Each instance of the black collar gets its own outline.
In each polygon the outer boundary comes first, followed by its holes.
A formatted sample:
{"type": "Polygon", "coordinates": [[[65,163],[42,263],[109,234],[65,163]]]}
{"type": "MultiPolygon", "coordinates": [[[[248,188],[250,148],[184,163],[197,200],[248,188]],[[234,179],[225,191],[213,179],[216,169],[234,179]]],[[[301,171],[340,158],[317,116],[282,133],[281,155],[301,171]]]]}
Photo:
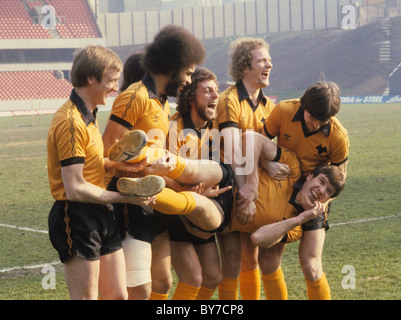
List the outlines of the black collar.
{"type": "MultiPolygon", "coordinates": [[[[192,129],[196,132],[199,139],[201,139],[202,135],[202,131],[197,130],[194,125],[194,124],[190,115],[190,113],[187,113],[182,116],[182,117],[184,129],[192,129]]],[[[208,121],[205,128],[212,129],[213,125],[213,123],[212,121],[208,121]]],[[[188,133],[189,135],[189,131],[184,131],[185,137],[188,133]]]]}
{"type": "Polygon", "coordinates": [[[98,110],[97,106],[93,111],[93,112],[88,108],[83,100],[79,96],[76,92],[74,87],[71,92],[70,99],[74,104],[77,108],[81,115],[86,126],[89,126],[90,122],[96,125],[96,115],[98,110]]]}
{"type": "MultiPolygon", "coordinates": [[[[246,99],[251,107],[254,112],[257,109],[258,105],[256,106],[254,106],[250,98],[245,86],[241,80],[240,82],[236,83],[236,85],[238,93],[239,102],[241,102],[246,99]]],[[[264,94],[262,89],[260,89],[259,92],[258,100],[263,102],[263,105],[266,105],[267,101],[267,99],[265,95],[264,94]]]]}
{"type": "Polygon", "coordinates": [[[153,79],[150,75],[149,73],[146,73],[142,79],[143,84],[144,84],[148,91],[150,100],[151,99],[157,99],[162,103],[163,107],[165,102],[166,102],[167,98],[168,97],[164,96],[159,99],[158,95],[157,97],[156,87],[153,79]]]}
{"type": "Polygon", "coordinates": [[[330,121],[326,124],[321,127],[317,131],[309,133],[304,119],[304,110],[302,106],[300,106],[298,110],[292,120],[292,122],[300,121],[301,122],[305,137],[307,137],[319,132],[321,132],[326,136],[328,137],[330,134],[330,130],[331,124],[330,126],[330,121]]]}
{"type": "Polygon", "coordinates": [[[290,204],[296,209],[298,213],[300,213],[304,211],[304,208],[300,205],[295,202],[296,197],[298,193],[302,188],[306,180],[305,178],[302,178],[292,186],[293,190],[293,192],[289,201],[290,204]]]}

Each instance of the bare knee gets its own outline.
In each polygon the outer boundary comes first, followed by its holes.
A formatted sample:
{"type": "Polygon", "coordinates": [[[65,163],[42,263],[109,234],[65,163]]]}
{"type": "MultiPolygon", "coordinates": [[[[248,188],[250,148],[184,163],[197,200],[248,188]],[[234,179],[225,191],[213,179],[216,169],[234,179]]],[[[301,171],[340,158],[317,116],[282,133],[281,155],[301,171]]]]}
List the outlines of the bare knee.
{"type": "Polygon", "coordinates": [[[306,279],[310,281],[314,281],[319,279],[322,277],[323,273],[321,261],[318,259],[304,259],[306,260],[301,260],[301,267],[304,275],[306,279]]]}

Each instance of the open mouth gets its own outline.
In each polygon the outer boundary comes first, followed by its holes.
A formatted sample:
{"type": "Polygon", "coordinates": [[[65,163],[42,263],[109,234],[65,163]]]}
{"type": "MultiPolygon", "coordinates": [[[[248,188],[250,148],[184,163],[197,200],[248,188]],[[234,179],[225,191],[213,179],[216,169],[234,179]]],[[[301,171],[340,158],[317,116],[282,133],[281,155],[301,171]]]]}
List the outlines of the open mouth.
{"type": "Polygon", "coordinates": [[[270,72],[264,72],[263,74],[262,72],[262,77],[266,79],[268,79],[270,74],[270,72]]]}

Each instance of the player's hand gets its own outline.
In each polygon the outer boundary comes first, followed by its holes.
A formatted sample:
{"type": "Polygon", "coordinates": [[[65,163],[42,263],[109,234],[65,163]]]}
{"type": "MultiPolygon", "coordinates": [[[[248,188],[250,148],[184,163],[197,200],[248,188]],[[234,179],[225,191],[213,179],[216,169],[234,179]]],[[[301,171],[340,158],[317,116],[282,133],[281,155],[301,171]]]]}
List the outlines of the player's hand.
{"type": "Polygon", "coordinates": [[[326,209],[326,205],[323,203],[316,201],[314,203],[314,207],[299,214],[301,215],[298,215],[302,218],[303,222],[304,223],[317,217],[324,213],[326,209]]]}
{"type": "Polygon", "coordinates": [[[106,169],[116,169],[121,171],[132,172],[138,172],[144,169],[148,164],[148,159],[146,158],[136,163],[128,162],[116,162],[108,160],[109,159],[105,160],[105,165],[106,169]]]}
{"type": "Polygon", "coordinates": [[[206,188],[204,188],[203,192],[201,192],[202,195],[209,198],[214,198],[227,191],[231,189],[232,187],[230,186],[220,189],[218,185],[214,186],[213,186],[206,188]]]}
{"type": "Polygon", "coordinates": [[[290,173],[290,169],[288,165],[283,163],[268,161],[264,161],[262,164],[263,167],[273,179],[278,180],[285,180],[288,176],[290,173]]]}
{"type": "Polygon", "coordinates": [[[252,184],[247,183],[244,185],[238,190],[237,195],[237,206],[239,209],[243,209],[244,207],[248,206],[250,202],[252,202],[256,200],[258,195],[258,189],[256,184],[256,186],[252,184]]]}
{"type": "Polygon", "coordinates": [[[127,197],[127,203],[130,203],[136,205],[143,206],[147,206],[152,204],[156,204],[156,194],[155,196],[149,197],[128,196],[127,197]]]}
{"type": "Polygon", "coordinates": [[[174,158],[168,158],[164,159],[163,157],[163,159],[149,165],[142,169],[140,173],[143,175],[152,175],[165,176],[167,175],[174,170],[176,165],[175,165],[174,161],[170,160],[174,158]]]}
{"type": "Polygon", "coordinates": [[[240,223],[245,225],[246,224],[251,223],[254,217],[256,210],[256,206],[254,201],[250,201],[245,207],[243,207],[240,209],[237,207],[236,217],[240,223]]]}

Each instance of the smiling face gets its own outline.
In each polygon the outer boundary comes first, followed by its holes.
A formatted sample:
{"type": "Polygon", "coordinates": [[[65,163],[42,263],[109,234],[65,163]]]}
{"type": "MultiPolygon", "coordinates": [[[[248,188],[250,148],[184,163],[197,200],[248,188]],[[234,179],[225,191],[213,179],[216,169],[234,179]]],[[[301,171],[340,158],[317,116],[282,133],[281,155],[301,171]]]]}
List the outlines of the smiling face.
{"type": "Polygon", "coordinates": [[[194,72],[195,71],[196,65],[192,65],[187,68],[183,70],[179,73],[175,75],[172,76],[168,82],[165,89],[166,93],[167,96],[176,97],[179,93],[184,87],[185,86],[191,84],[191,76],[194,72]]]}
{"type": "Polygon", "coordinates": [[[270,73],[273,66],[269,52],[266,48],[261,47],[261,48],[256,49],[251,52],[252,57],[251,68],[247,68],[244,73],[243,81],[252,84],[253,87],[260,89],[266,87],[270,84],[270,73]]]}
{"type": "Polygon", "coordinates": [[[196,97],[194,104],[194,110],[199,118],[204,121],[211,121],[215,119],[216,115],[216,110],[218,99],[218,86],[214,80],[207,80],[197,83],[197,88],[195,93],[196,97]]]}
{"type": "Polygon", "coordinates": [[[306,210],[312,209],[315,206],[314,203],[317,202],[325,203],[330,197],[334,195],[335,189],[331,184],[328,178],[325,174],[322,173],[314,177],[313,174],[308,175],[304,184],[302,188],[297,195],[296,201],[306,210]]]}
{"type": "Polygon", "coordinates": [[[105,105],[107,97],[111,94],[118,91],[118,81],[122,72],[114,70],[109,70],[104,73],[101,81],[99,82],[93,77],[88,78],[88,83],[90,88],[91,96],[91,100],[94,105],[105,105]]]}

